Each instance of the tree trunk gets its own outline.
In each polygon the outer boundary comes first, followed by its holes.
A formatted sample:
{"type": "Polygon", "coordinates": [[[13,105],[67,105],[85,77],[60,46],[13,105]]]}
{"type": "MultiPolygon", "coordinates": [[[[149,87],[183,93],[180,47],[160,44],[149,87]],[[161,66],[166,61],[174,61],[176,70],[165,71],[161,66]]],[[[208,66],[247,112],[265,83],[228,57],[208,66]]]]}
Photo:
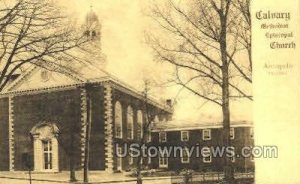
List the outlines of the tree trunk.
{"type": "MultiPolygon", "coordinates": [[[[141,164],[140,163],[138,164],[137,173],[137,184],[142,184],[143,183],[142,181],[141,168],[140,164],[141,166],[141,164]]],[[[140,159],[138,159],[138,163],[139,161],[140,162],[140,159]]]]}
{"type": "Polygon", "coordinates": [[[76,178],[74,165],[73,162],[75,161],[70,161],[70,182],[74,182],[78,180],[76,178]]]}
{"type": "MultiPolygon", "coordinates": [[[[223,16],[220,16],[221,25],[220,40],[220,47],[222,63],[222,102],[223,124],[223,146],[226,148],[230,146],[230,118],[229,97],[229,73],[227,57],[227,39],[226,41],[227,35],[226,31],[227,25],[226,16],[222,15],[223,16]]],[[[231,184],[234,183],[234,175],[232,166],[230,158],[226,156],[226,154],[223,155],[224,161],[224,177],[225,183],[231,184]]]]}
{"type": "MultiPolygon", "coordinates": [[[[136,177],[137,181],[136,184],[142,184],[143,182],[141,172],[142,167],[141,160],[143,159],[141,153],[138,157],[137,164],[137,170],[136,177]]],[[[144,140],[143,142],[145,133],[144,131],[142,136],[141,134],[141,140],[139,148],[140,153],[142,151],[141,147],[142,147],[144,140]]]]}
{"type": "Polygon", "coordinates": [[[70,141],[71,149],[69,151],[69,157],[70,157],[69,159],[70,163],[69,162],[70,166],[69,164],[70,170],[70,182],[74,182],[78,180],[76,180],[75,169],[74,156],[73,151],[74,153],[74,133],[75,133],[73,129],[71,127],[71,133],[70,131],[71,136],[70,141]]]}
{"type": "Polygon", "coordinates": [[[74,133],[72,130],[71,135],[72,133],[71,140],[71,148],[69,156],[70,156],[70,167],[69,165],[70,169],[70,182],[74,182],[78,180],[76,180],[74,161],[73,151],[74,149],[74,133]]]}

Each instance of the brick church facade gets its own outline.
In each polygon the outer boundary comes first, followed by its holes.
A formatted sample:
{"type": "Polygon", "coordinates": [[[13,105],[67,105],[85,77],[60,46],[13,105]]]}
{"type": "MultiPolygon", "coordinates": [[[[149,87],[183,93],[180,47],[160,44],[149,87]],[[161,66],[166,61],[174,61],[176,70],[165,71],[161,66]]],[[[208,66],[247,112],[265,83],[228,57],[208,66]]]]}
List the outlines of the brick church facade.
{"type": "MultiPolygon", "coordinates": [[[[150,117],[150,121],[154,122],[147,133],[145,142],[149,146],[184,146],[189,147],[197,145],[201,147],[222,146],[222,124],[207,124],[199,123],[195,125],[178,122],[172,127],[172,109],[169,99],[162,103],[150,98],[145,100],[144,95],[103,71],[91,66],[87,66],[75,74],[65,74],[47,71],[41,68],[35,67],[11,82],[8,86],[0,95],[0,171],[20,171],[27,170],[24,164],[24,154],[32,157],[33,170],[37,172],[57,172],[69,169],[71,159],[75,165],[75,170],[82,170],[84,161],[87,125],[91,124],[90,140],[89,169],[113,172],[123,170],[130,170],[138,160],[129,156],[122,158],[117,157],[117,152],[121,152],[124,144],[140,143],[146,121],[146,116],[150,117]],[[145,103],[147,107],[147,114],[145,108],[145,103]]],[[[188,158],[169,158],[159,155],[153,158],[142,158],[143,167],[151,169],[176,170],[186,168],[204,171],[221,171],[223,167],[223,158],[205,158],[192,156],[188,158]]],[[[252,122],[232,122],[232,129],[234,136],[231,143],[239,153],[243,146],[254,146],[252,122]]],[[[254,169],[254,164],[251,158],[242,158],[235,158],[233,164],[236,169],[241,171],[254,169]]]]}
{"type": "MultiPolygon", "coordinates": [[[[111,172],[130,166],[124,160],[120,162],[115,156],[115,143],[128,142],[132,143],[140,141],[141,126],[145,120],[145,106],[147,106],[147,115],[152,121],[167,120],[172,116],[171,106],[150,98],[145,101],[144,94],[138,91],[90,63],[74,63],[70,66],[61,68],[59,72],[46,70],[40,67],[34,67],[19,75],[14,75],[8,85],[0,94],[0,171],[20,171],[27,170],[24,163],[25,157],[30,157],[35,172],[55,172],[71,169],[70,162],[75,164],[75,169],[80,171],[83,167],[85,154],[86,136],[90,135],[89,170],[103,170],[111,172]],[[89,128],[90,134],[85,134],[89,128]]],[[[101,25],[95,12],[91,10],[87,15],[83,26],[85,30],[83,34],[90,40],[96,44],[101,46],[101,25]]],[[[103,60],[100,49],[93,59],[98,57],[103,60]]],[[[98,61],[97,65],[102,64],[98,61]]]]}
{"type": "MultiPolygon", "coordinates": [[[[49,72],[40,68],[34,68],[11,83],[0,96],[0,128],[1,132],[0,137],[0,170],[7,171],[15,171],[26,170],[22,159],[26,153],[32,155],[34,166],[34,170],[39,172],[48,171],[55,172],[69,169],[70,159],[74,160],[77,170],[82,169],[84,158],[84,154],[85,140],[88,117],[89,115],[91,124],[89,164],[89,169],[94,170],[104,170],[112,172],[117,170],[117,159],[114,155],[115,136],[124,141],[130,140],[132,142],[137,141],[139,132],[137,123],[143,122],[145,117],[144,112],[144,105],[145,101],[142,94],[118,80],[95,68],[90,66],[85,69],[81,69],[81,73],[76,73],[76,75],[69,75],[53,72],[49,72]],[[90,101],[90,108],[87,107],[90,101]]],[[[147,102],[152,119],[156,119],[165,120],[171,117],[171,108],[166,104],[162,104],[150,98],[147,102]]]]}

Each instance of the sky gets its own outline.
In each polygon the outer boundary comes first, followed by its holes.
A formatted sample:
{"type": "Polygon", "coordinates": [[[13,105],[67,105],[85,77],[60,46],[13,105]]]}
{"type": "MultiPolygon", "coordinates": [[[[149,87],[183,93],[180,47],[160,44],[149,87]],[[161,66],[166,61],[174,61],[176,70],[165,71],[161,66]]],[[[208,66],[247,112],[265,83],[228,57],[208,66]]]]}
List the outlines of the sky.
{"type": "MultiPolygon", "coordinates": [[[[168,79],[170,75],[172,66],[154,61],[152,51],[145,42],[145,32],[154,29],[152,20],[146,15],[145,10],[149,1],[136,0],[60,0],[57,2],[64,7],[64,11],[73,18],[78,19],[78,22],[83,21],[87,13],[92,9],[98,16],[102,26],[101,48],[104,55],[106,56],[107,62],[104,69],[111,73],[123,81],[140,90],[143,90],[143,83],[144,79],[153,78],[157,84],[168,79]]],[[[178,94],[180,88],[175,86],[169,87],[161,87],[161,85],[154,85],[151,91],[153,91],[151,95],[157,98],[169,99],[176,99],[174,118],[178,120],[186,120],[204,122],[208,122],[221,121],[221,111],[220,107],[207,103],[198,97],[184,90],[178,94]]],[[[245,101],[241,103],[232,103],[231,113],[233,120],[252,120],[252,110],[250,102],[245,101]]]]}

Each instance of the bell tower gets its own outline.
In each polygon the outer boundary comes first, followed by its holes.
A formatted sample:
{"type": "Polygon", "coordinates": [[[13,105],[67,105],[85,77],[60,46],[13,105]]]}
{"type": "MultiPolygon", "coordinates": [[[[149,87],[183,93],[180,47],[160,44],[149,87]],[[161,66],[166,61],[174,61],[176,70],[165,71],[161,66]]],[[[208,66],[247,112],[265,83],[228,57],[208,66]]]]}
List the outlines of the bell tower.
{"type": "Polygon", "coordinates": [[[93,10],[93,8],[91,5],[90,12],[87,13],[85,21],[85,31],[84,33],[86,37],[90,40],[98,40],[98,42],[101,38],[101,25],[99,21],[99,19],[97,15],[93,10]]]}
{"type": "Polygon", "coordinates": [[[103,69],[106,67],[106,55],[102,53],[102,27],[101,22],[97,15],[93,9],[92,5],[89,12],[86,15],[83,22],[82,27],[83,36],[87,39],[88,43],[85,48],[89,50],[89,54],[85,54],[84,59],[90,62],[95,64],[93,65],[103,69]]]}

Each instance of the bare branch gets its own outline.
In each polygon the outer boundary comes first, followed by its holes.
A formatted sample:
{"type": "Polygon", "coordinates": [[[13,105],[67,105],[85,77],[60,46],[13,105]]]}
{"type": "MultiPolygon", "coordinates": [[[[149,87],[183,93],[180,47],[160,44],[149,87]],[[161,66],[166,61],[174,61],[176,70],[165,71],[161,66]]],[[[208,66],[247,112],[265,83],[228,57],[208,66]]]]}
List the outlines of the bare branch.
{"type": "Polygon", "coordinates": [[[86,52],[88,50],[85,47],[89,42],[85,35],[83,30],[69,26],[69,22],[67,22],[67,17],[60,12],[60,8],[53,4],[52,4],[51,0],[18,0],[10,5],[12,7],[6,6],[4,2],[0,2],[0,28],[1,32],[0,57],[1,68],[0,81],[0,90],[3,90],[13,74],[17,71],[19,67],[26,66],[29,64],[47,67],[48,69],[57,70],[61,72],[68,72],[67,66],[71,66],[69,62],[83,62],[83,60],[76,56],[75,51],[80,52],[86,52]]]}

